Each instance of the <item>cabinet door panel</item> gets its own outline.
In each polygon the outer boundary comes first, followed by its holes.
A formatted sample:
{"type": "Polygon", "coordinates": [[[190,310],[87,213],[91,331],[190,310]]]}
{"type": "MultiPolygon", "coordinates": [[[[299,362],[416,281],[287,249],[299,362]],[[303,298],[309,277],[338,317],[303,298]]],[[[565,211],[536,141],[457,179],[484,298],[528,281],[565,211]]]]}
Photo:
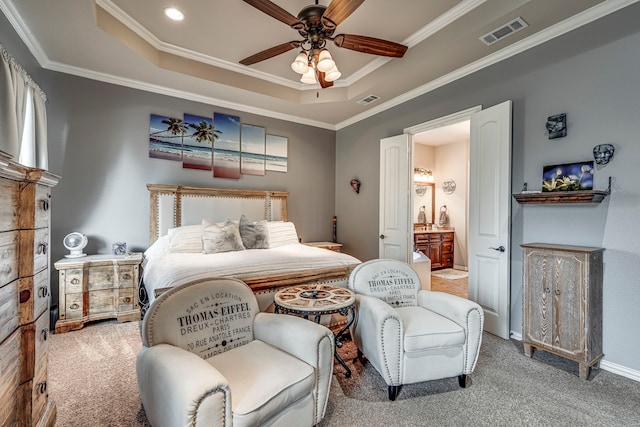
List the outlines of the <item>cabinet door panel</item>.
{"type": "Polygon", "coordinates": [[[106,313],[115,311],[114,300],[114,294],[113,290],[98,290],[89,292],[89,311],[92,315],[95,314],[106,313]]]}
{"type": "Polygon", "coordinates": [[[525,264],[525,276],[529,282],[526,291],[525,302],[525,309],[528,313],[525,317],[525,330],[526,338],[532,342],[551,348],[553,342],[551,329],[553,318],[551,299],[551,282],[552,277],[548,267],[548,260],[544,252],[538,252],[527,253],[525,264]]]}
{"type": "Polygon", "coordinates": [[[572,253],[558,253],[554,255],[552,294],[554,299],[554,324],[553,345],[574,358],[582,353],[581,347],[582,338],[585,325],[579,323],[585,319],[580,314],[580,306],[582,297],[581,284],[583,277],[583,262],[572,253]]]}
{"type": "Polygon", "coordinates": [[[89,271],[89,291],[104,289],[113,289],[114,285],[114,268],[110,266],[106,267],[91,267],[89,271]]]}

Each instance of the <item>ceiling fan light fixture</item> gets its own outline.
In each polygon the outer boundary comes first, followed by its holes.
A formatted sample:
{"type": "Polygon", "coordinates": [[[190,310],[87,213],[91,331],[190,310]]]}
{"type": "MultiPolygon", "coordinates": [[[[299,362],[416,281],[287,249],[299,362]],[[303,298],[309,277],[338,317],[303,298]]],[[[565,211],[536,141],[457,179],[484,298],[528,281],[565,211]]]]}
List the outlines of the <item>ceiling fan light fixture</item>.
{"type": "Polygon", "coordinates": [[[341,77],[341,73],[338,69],[334,64],[333,68],[325,72],[325,80],[328,82],[332,82],[340,78],[341,77]]]}
{"type": "Polygon", "coordinates": [[[319,54],[318,59],[317,65],[317,69],[322,72],[327,72],[336,66],[334,61],[330,53],[327,49],[322,49],[319,54]]]}
{"type": "Polygon", "coordinates": [[[301,79],[299,80],[303,83],[310,84],[315,84],[316,82],[316,78],[315,71],[312,67],[308,67],[308,69],[306,73],[302,75],[301,79]]]}
{"type": "Polygon", "coordinates": [[[304,75],[309,69],[308,62],[308,57],[306,53],[302,50],[296,57],[294,61],[291,65],[294,72],[304,75]]]}

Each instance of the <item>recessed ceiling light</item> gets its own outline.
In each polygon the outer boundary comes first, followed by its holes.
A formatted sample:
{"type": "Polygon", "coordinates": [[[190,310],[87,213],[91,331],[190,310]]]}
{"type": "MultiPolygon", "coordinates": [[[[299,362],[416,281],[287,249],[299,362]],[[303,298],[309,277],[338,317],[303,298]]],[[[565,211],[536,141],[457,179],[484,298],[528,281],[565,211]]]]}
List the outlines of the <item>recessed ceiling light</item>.
{"type": "Polygon", "coordinates": [[[163,9],[166,16],[173,20],[180,21],[184,19],[184,14],[179,10],[175,8],[171,7],[163,9]]]}

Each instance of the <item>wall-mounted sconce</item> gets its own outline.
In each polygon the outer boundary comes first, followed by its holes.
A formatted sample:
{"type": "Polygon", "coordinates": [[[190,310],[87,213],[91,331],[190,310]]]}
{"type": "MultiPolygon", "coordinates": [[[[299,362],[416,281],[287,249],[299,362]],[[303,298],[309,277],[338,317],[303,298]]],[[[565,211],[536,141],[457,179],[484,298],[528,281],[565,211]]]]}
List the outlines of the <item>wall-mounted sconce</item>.
{"type": "Polygon", "coordinates": [[[418,196],[423,196],[427,191],[427,184],[434,184],[435,180],[432,174],[432,171],[424,168],[414,168],[414,175],[415,191],[418,196]]]}

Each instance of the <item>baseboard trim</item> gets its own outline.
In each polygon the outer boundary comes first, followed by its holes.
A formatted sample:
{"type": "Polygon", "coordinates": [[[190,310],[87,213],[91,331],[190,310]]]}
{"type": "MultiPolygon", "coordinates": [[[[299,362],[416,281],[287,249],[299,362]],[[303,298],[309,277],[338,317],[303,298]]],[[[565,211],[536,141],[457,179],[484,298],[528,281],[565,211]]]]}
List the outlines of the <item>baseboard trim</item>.
{"type": "MultiPolygon", "coordinates": [[[[629,368],[603,359],[600,363],[600,369],[631,379],[640,382],[640,371],[629,368]]],[[[522,341],[522,336],[520,332],[512,331],[510,333],[510,338],[518,341],[522,341]]]]}

